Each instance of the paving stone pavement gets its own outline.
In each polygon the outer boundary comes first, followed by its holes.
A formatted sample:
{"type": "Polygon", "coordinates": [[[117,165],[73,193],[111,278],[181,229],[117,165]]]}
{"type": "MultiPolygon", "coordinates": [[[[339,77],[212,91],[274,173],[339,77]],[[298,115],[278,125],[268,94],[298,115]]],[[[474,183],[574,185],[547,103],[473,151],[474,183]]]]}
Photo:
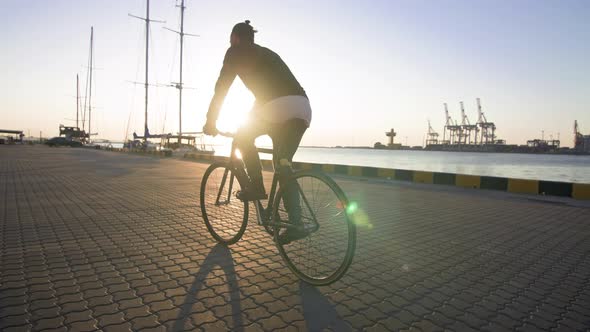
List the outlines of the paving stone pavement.
{"type": "Polygon", "coordinates": [[[229,248],[216,244],[203,224],[198,203],[200,177],[208,165],[194,162],[130,155],[95,150],[30,146],[0,146],[0,330],[5,331],[126,331],[232,330],[237,331],[284,330],[336,331],[437,330],[467,331],[472,330],[589,330],[590,324],[590,205],[567,200],[548,200],[536,197],[394,182],[336,178],[351,200],[357,201],[368,219],[358,228],[357,253],[348,274],[331,286],[316,288],[302,283],[284,265],[270,237],[258,226],[251,222],[242,240],[229,248]]]}

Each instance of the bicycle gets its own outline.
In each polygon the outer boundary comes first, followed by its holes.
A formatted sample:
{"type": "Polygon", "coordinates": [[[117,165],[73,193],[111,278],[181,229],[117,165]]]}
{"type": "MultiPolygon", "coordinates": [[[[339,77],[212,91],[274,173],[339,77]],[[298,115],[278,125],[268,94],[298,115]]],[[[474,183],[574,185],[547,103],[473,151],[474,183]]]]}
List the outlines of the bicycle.
{"type": "MultiPolygon", "coordinates": [[[[266,209],[260,200],[251,202],[255,205],[258,224],[264,227],[269,234],[274,236],[274,241],[281,256],[292,272],[307,283],[314,285],[328,285],[338,280],[346,273],[353,259],[356,243],[356,228],[347,211],[348,201],[340,187],[328,176],[321,171],[311,170],[294,170],[288,160],[284,159],[279,161],[280,166],[273,163],[273,175],[271,188],[266,209]],[[287,244],[280,244],[280,235],[289,228],[293,228],[304,232],[305,237],[287,244]],[[294,188],[290,188],[290,195],[285,195],[289,186],[295,186],[300,201],[297,207],[292,204],[294,188]],[[300,218],[297,222],[289,220],[289,211],[300,211],[300,218]],[[288,212],[285,206],[285,197],[291,206],[288,212]],[[280,187],[280,182],[286,183],[284,187],[280,187]],[[325,248],[329,246],[345,248],[325,248]]],[[[215,162],[208,167],[202,178],[200,193],[201,212],[208,231],[220,244],[231,245],[240,240],[247,226],[249,214],[249,204],[236,198],[234,194],[249,182],[242,160],[236,155],[237,147],[233,140],[229,160],[225,162],[215,162]]],[[[256,148],[259,153],[275,154],[273,149],[256,148]]],[[[219,132],[223,136],[233,138],[233,134],[219,132]]]]}

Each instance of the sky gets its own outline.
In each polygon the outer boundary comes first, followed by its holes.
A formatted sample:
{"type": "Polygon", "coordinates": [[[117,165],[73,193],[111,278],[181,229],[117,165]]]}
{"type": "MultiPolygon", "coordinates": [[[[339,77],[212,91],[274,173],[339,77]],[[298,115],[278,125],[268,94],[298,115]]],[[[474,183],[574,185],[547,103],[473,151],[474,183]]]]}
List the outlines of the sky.
{"type": "MultiPolygon", "coordinates": [[[[309,95],[313,111],[313,121],[301,145],[326,146],[367,146],[386,141],[385,132],[392,128],[398,133],[397,142],[422,146],[429,122],[441,136],[445,120],[443,103],[448,103],[451,117],[460,121],[459,101],[464,101],[470,122],[477,121],[476,98],[481,98],[485,117],[496,124],[498,137],[510,144],[525,144],[527,139],[560,137],[563,146],[573,146],[573,122],[577,119],[584,134],[590,134],[590,2],[585,0],[540,1],[535,0],[499,1],[440,0],[422,1],[366,0],[198,1],[186,0],[185,31],[200,36],[185,38],[184,83],[183,114],[183,132],[200,131],[229,40],[230,31],[235,23],[248,19],[257,30],[256,42],[277,52],[285,61],[309,95]]],[[[0,0],[0,128],[24,130],[27,135],[57,136],[59,124],[74,125],[76,116],[76,74],[80,74],[81,90],[85,89],[89,49],[90,27],[94,27],[95,70],[92,97],[92,130],[100,138],[121,141],[135,131],[140,135],[143,130],[144,89],[131,82],[144,80],[145,24],[127,14],[145,16],[145,0],[0,0]]],[[[179,36],[163,28],[179,29],[179,0],[151,0],[150,17],[167,22],[151,24],[149,83],[164,85],[178,81],[179,36]]],[[[150,86],[149,126],[152,133],[178,131],[178,97],[176,88],[150,86]]],[[[247,113],[254,99],[237,78],[226,99],[219,123],[221,129],[233,130],[247,113]]]]}

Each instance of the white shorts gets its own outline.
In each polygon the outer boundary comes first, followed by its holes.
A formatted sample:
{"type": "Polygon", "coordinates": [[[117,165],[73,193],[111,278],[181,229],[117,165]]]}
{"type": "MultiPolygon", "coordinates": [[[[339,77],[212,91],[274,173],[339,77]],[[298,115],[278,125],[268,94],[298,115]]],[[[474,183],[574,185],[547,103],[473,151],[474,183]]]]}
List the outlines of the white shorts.
{"type": "Polygon", "coordinates": [[[261,120],[273,124],[283,123],[292,119],[300,119],[305,120],[308,126],[311,124],[312,112],[308,98],[303,96],[293,95],[291,96],[286,96],[280,97],[257,107],[254,107],[251,112],[251,117],[255,120],[261,120]]]}

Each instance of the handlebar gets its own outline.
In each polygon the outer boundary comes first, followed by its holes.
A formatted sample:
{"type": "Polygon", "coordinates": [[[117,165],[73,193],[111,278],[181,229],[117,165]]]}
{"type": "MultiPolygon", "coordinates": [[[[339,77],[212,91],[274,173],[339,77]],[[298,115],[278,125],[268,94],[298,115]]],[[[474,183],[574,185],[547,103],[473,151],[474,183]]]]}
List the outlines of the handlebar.
{"type": "MultiPolygon", "coordinates": [[[[234,138],[235,137],[235,133],[228,132],[218,131],[218,133],[221,137],[222,136],[230,138],[234,138]]],[[[273,149],[263,148],[257,148],[256,150],[261,153],[274,154],[274,150],[273,149]]]]}

